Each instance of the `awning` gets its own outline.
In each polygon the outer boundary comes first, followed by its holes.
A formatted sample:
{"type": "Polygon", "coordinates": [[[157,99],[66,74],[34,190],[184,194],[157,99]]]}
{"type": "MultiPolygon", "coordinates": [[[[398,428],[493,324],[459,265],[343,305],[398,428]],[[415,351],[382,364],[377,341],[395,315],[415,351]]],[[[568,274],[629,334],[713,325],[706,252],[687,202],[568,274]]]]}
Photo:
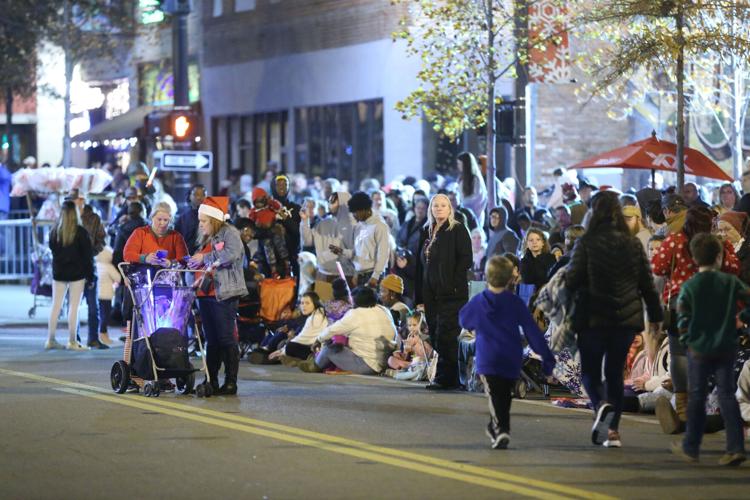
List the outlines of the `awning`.
{"type": "Polygon", "coordinates": [[[135,136],[137,129],[142,128],[144,123],[144,119],[148,114],[162,108],[155,106],[140,106],[106,121],[100,123],[94,126],[87,131],[72,138],[73,142],[86,141],[100,141],[109,140],[128,139],[135,136]]]}

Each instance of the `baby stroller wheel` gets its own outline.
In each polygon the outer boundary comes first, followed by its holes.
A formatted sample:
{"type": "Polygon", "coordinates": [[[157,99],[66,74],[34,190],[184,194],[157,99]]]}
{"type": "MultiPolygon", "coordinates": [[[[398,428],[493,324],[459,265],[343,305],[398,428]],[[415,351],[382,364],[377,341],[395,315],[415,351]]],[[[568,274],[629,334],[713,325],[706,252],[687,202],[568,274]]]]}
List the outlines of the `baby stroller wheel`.
{"type": "Polygon", "coordinates": [[[194,388],[195,382],[195,377],[194,373],[190,373],[190,374],[184,377],[179,377],[175,379],[175,384],[177,392],[184,395],[192,393],[194,388]]]}
{"type": "Polygon", "coordinates": [[[527,395],[528,391],[528,387],[525,380],[521,379],[516,382],[514,393],[515,391],[515,397],[519,399],[525,399],[527,395]]]}
{"type": "Polygon", "coordinates": [[[209,397],[213,394],[213,390],[210,384],[203,382],[197,386],[196,391],[197,396],[201,398],[205,397],[209,397]]]}
{"type": "Polygon", "coordinates": [[[130,385],[130,372],[129,367],[125,361],[119,359],[112,367],[110,376],[111,386],[115,393],[122,394],[126,392],[130,385]]]}
{"type": "Polygon", "coordinates": [[[35,317],[36,311],[36,306],[32,306],[29,310],[28,312],[28,316],[31,320],[32,319],[35,317]]]}

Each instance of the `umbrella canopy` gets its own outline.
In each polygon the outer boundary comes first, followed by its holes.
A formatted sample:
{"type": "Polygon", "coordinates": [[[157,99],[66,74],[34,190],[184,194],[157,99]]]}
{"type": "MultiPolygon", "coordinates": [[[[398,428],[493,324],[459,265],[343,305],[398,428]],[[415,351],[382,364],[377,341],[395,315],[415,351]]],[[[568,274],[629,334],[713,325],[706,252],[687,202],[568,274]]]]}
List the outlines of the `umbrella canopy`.
{"type": "MultiPolygon", "coordinates": [[[[587,159],[571,167],[572,169],[589,168],[614,168],[658,170],[676,172],[676,145],[671,142],[657,139],[654,131],[651,137],[611,151],[587,159]]],[[[726,173],[715,163],[701,152],[691,148],[685,147],[685,173],[697,176],[729,181],[735,180],[726,173]]]]}

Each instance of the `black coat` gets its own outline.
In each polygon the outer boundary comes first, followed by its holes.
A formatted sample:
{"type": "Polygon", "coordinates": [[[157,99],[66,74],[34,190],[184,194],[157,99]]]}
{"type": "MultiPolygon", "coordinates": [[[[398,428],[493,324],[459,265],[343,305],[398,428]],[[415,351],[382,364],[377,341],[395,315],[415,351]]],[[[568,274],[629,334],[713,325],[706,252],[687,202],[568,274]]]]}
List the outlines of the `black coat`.
{"type": "Polygon", "coordinates": [[[132,233],[138,228],[147,225],[147,222],[138,216],[137,218],[131,218],[122,223],[118,228],[115,240],[115,244],[113,250],[113,265],[117,266],[120,263],[124,261],[123,255],[124,251],[124,247],[132,233]]]}
{"type": "Polygon", "coordinates": [[[473,256],[470,236],[467,227],[457,222],[452,229],[447,229],[447,224],[443,225],[434,236],[435,240],[430,249],[430,257],[428,262],[425,253],[427,244],[421,249],[420,258],[423,270],[422,283],[424,300],[440,301],[449,300],[468,300],[469,291],[467,273],[473,263],[473,256]]]}
{"type": "Polygon", "coordinates": [[[643,304],[645,302],[650,322],[662,321],[662,311],[658,295],[654,285],[649,263],[642,245],[637,238],[625,233],[605,228],[594,234],[586,234],[577,241],[571,256],[571,261],[566,272],[566,286],[573,291],[581,291],[576,302],[576,327],[580,329],[593,328],[622,328],[634,331],[642,331],[644,327],[643,304]]]}
{"type": "Polygon", "coordinates": [[[57,237],[57,232],[54,228],[50,233],[49,240],[49,246],[52,252],[52,264],[53,280],[58,281],[67,282],[78,281],[82,279],[94,280],[94,257],[92,244],[86,229],[79,225],[73,242],[67,246],[63,246],[57,237]]]}
{"type": "Polygon", "coordinates": [[[547,283],[550,270],[557,262],[553,254],[549,253],[541,253],[535,258],[529,250],[527,250],[520,262],[520,270],[522,284],[534,284],[538,290],[547,283]]]}

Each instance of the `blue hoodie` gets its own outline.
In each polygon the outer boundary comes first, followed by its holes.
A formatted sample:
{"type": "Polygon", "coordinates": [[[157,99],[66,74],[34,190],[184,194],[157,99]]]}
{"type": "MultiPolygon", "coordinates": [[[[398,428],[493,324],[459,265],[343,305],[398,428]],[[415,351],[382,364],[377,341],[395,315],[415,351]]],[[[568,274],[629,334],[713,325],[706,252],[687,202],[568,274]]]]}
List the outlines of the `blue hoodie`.
{"type": "Polygon", "coordinates": [[[491,375],[516,380],[520,375],[523,358],[520,327],[533,351],[542,357],[544,374],[550,375],[555,364],[555,359],[548,347],[541,332],[521,298],[507,290],[500,293],[494,293],[487,289],[471,299],[460,311],[459,318],[462,328],[476,332],[476,356],[475,360],[477,373],[484,375],[491,375]]]}

